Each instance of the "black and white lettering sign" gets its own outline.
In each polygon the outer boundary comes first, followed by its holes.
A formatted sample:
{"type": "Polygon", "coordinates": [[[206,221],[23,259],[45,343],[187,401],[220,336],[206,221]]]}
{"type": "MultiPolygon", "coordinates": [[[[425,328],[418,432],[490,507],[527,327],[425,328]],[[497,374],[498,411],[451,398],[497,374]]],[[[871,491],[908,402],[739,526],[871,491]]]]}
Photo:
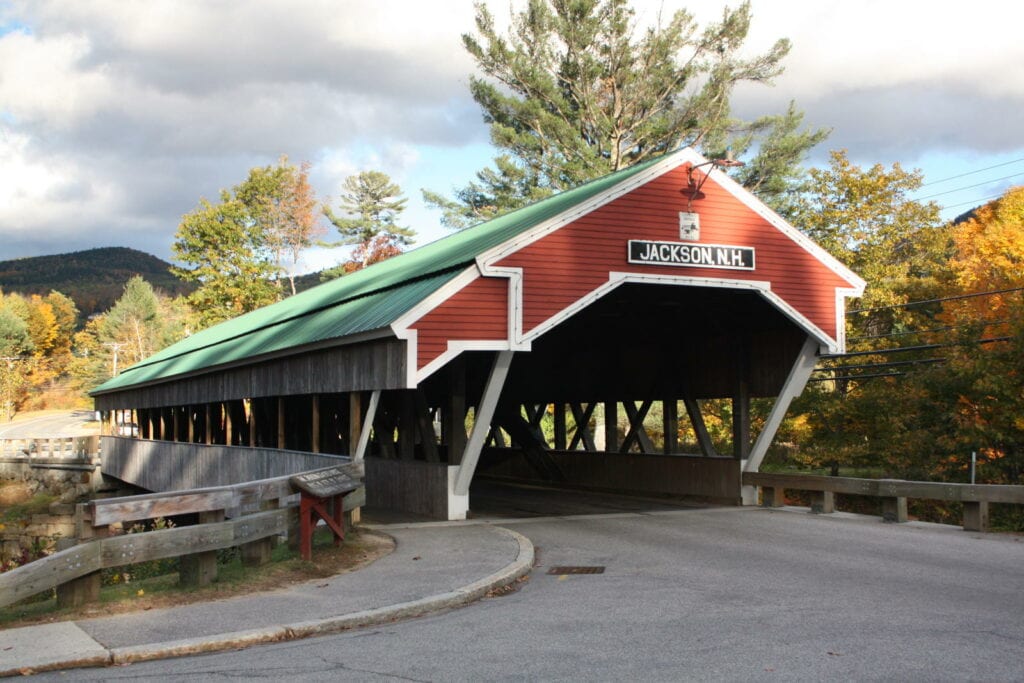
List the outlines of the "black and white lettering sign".
{"type": "Polygon", "coordinates": [[[635,264],[662,265],[692,267],[702,267],[738,270],[753,270],[755,266],[755,250],[751,247],[732,246],[708,244],[661,242],[638,240],[630,240],[628,244],[628,261],[635,264]]]}

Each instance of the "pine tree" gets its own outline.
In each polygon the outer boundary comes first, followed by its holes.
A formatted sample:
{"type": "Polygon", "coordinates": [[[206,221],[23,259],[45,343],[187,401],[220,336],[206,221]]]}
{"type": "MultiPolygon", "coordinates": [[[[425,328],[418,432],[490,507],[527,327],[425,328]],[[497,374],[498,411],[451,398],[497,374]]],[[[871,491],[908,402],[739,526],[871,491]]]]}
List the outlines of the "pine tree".
{"type": "Polygon", "coordinates": [[[325,279],[345,274],[401,252],[402,248],[412,242],[415,230],[397,225],[397,220],[406,207],[407,199],[403,197],[401,188],[386,173],[371,170],[361,172],[346,178],[343,183],[340,206],[343,211],[343,216],[336,215],[329,206],[324,206],[323,212],[337,229],[342,238],[333,245],[357,245],[352,260],[324,273],[325,279]]]}
{"type": "Polygon", "coordinates": [[[744,123],[730,116],[729,97],[737,83],[767,83],[782,71],[781,61],[789,50],[788,40],[778,40],[766,53],[745,59],[739,55],[751,21],[749,2],[723,12],[722,19],[701,30],[690,13],[680,10],[665,23],[641,30],[626,0],[530,0],[525,9],[514,15],[509,36],[500,36],[488,7],[477,3],[476,35],[464,34],[463,43],[484,76],[471,78],[470,89],[490,128],[492,142],[499,151],[494,168],[482,170],[474,181],[448,199],[435,192],[423,191],[426,202],[444,210],[443,223],[459,229],[551,194],[689,144],[717,157],[731,145],[738,150],[759,149],[748,173],[750,182],[772,197],[779,192],[775,178],[790,179],[807,150],[826,136],[826,131],[797,132],[801,117],[792,106],[787,114],[744,123]]]}

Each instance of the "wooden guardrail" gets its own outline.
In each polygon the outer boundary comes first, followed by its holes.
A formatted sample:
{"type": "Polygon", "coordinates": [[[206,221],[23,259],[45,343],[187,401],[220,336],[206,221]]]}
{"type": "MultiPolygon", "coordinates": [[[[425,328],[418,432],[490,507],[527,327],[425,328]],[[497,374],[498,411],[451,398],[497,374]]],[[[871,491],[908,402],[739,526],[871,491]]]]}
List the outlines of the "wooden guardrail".
{"type": "Polygon", "coordinates": [[[28,459],[32,460],[41,459],[53,459],[84,460],[96,457],[99,453],[100,439],[98,435],[80,437],[32,438],[16,439],[0,439],[0,458],[28,459]]]}
{"type": "Polygon", "coordinates": [[[868,479],[780,473],[743,473],[743,484],[761,488],[762,506],[779,507],[784,504],[785,489],[812,492],[811,508],[813,512],[830,513],[835,511],[834,498],[835,493],[879,497],[882,502],[882,517],[886,522],[907,522],[907,499],[941,500],[963,503],[963,528],[972,531],[988,531],[989,503],[1024,504],[1024,486],[1004,485],[984,485],[880,479],[868,479]]]}
{"type": "MultiPolygon", "coordinates": [[[[216,550],[240,546],[245,563],[260,564],[269,560],[272,538],[287,533],[293,518],[297,519],[297,496],[289,481],[291,475],[227,486],[97,500],[77,506],[78,544],[0,575],[0,607],[56,587],[61,606],[75,606],[99,599],[101,569],[172,557],[181,557],[180,579],[185,584],[204,585],[216,577],[216,550]],[[138,533],[112,535],[110,526],[184,514],[199,514],[199,524],[138,533]]],[[[345,512],[365,504],[365,489],[361,488],[344,499],[345,512]]],[[[363,478],[363,462],[313,470],[341,469],[354,478],[363,478]]]]}

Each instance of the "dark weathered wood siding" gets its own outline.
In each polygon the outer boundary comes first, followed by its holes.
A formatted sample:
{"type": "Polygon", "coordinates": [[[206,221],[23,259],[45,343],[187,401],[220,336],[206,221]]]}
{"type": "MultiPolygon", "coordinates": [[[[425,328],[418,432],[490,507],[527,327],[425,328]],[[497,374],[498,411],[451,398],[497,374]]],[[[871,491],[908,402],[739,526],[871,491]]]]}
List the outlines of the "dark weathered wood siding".
{"type": "Polygon", "coordinates": [[[154,441],[120,437],[102,437],[103,473],[144,489],[159,492],[220,486],[284,476],[319,468],[349,462],[349,457],[263,448],[253,448],[154,441]]]}
{"type": "Polygon", "coordinates": [[[121,392],[101,395],[95,398],[96,410],[103,410],[193,405],[235,399],[403,388],[406,380],[406,342],[394,338],[309,352],[287,357],[142,387],[121,392]]]}
{"type": "MultiPolygon", "coordinates": [[[[707,457],[687,455],[620,454],[616,453],[551,451],[550,456],[573,487],[604,491],[627,492],[643,495],[695,496],[724,504],[738,504],[741,472],[739,461],[731,457],[707,457]]],[[[483,454],[478,471],[485,476],[522,482],[548,483],[538,477],[536,471],[521,453],[492,449],[483,454]]]]}

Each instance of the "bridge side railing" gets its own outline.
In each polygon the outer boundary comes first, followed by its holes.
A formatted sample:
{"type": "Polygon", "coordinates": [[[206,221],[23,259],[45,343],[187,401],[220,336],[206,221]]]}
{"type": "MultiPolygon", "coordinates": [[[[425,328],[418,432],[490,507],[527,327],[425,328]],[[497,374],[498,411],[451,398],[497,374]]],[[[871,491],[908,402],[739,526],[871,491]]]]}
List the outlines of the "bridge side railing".
{"type": "Polygon", "coordinates": [[[31,438],[13,439],[0,439],[0,458],[19,460],[91,460],[99,455],[100,439],[98,435],[78,437],[31,438]]]}
{"type": "MultiPolygon", "coordinates": [[[[96,500],[78,505],[76,516],[79,543],[0,575],[0,608],[55,587],[60,606],[76,606],[99,599],[101,569],[173,557],[181,558],[180,581],[188,585],[205,585],[216,577],[216,550],[238,546],[246,564],[261,564],[269,560],[273,537],[285,534],[297,519],[298,496],[288,475],[226,486],[96,500]],[[114,526],[186,514],[198,514],[198,524],[136,533],[113,535],[114,526]]],[[[363,479],[364,463],[350,463],[298,473],[307,474],[329,470],[343,470],[349,477],[363,479]]],[[[365,488],[360,488],[343,500],[346,512],[365,504],[365,488]]]]}
{"type": "Polygon", "coordinates": [[[834,496],[838,493],[877,497],[882,501],[882,516],[885,521],[900,523],[908,521],[907,499],[921,499],[959,502],[963,504],[963,529],[971,531],[988,531],[989,503],[1024,504],[1024,485],[985,485],[913,481],[890,479],[869,479],[781,473],[743,473],[743,485],[760,487],[762,505],[769,507],[782,507],[786,489],[811,492],[811,511],[829,514],[835,510],[834,496]]]}

